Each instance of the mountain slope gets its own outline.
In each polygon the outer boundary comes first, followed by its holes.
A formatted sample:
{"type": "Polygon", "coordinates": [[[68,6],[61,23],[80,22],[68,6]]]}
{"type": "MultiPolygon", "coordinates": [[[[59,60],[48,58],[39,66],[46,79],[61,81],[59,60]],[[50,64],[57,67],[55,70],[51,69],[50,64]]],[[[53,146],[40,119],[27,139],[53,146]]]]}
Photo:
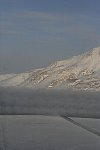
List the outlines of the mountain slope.
{"type": "Polygon", "coordinates": [[[14,74],[0,75],[0,86],[16,86],[21,87],[40,88],[70,88],[88,90],[92,90],[90,89],[96,90],[100,90],[100,47],[99,47],[92,49],[92,50],[81,55],[75,56],[69,59],[61,61],[58,61],[45,68],[39,69],[33,71],[25,72],[27,73],[14,74]]]}

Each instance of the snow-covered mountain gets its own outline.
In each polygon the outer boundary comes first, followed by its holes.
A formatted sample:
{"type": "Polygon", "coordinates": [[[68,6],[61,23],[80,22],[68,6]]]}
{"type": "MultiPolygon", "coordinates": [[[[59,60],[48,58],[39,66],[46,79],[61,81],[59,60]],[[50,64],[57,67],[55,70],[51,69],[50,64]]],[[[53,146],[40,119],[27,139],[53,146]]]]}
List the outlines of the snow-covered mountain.
{"type": "Polygon", "coordinates": [[[71,58],[66,60],[58,61],[45,68],[34,70],[28,72],[17,74],[10,74],[0,75],[0,86],[15,86],[20,87],[39,88],[49,88],[47,89],[56,88],[70,88],[86,90],[100,90],[100,47],[98,47],[93,49],[88,52],[84,53],[81,55],[75,56],[71,58]]]}

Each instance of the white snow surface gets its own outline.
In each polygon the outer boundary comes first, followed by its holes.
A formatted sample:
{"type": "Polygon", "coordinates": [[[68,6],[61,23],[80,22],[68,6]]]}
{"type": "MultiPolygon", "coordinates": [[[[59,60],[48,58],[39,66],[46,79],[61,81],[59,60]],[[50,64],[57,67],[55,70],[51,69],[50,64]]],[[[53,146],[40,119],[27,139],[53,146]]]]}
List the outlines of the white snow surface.
{"type": "Polygon", "coordinates": [[[39,69],[33,71],[33,70],[24,73],[14,74],[1,74],[0,77],[0,86],[12,86],[19,87],[38,88],[49,88],[47,89],[56,88],[69,88],[85,90],[100,90],[100,47],[96,47],[98,48],[94,48],[88,52],[82,54],[77,56],[73,56],[73,57],[66,60],[58,61],[45,68],[39,69]]]}

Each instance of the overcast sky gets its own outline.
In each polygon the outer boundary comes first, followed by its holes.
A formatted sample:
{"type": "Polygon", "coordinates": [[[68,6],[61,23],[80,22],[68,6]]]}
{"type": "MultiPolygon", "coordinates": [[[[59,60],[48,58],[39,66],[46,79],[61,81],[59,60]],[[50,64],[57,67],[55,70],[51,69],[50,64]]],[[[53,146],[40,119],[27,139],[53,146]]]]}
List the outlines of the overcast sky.
{"type": "Polygon", "coordinates": [[[94,47],[100,46],[100,0],[0,0],[0,73],[21,72],[26,71],[32,69],[48,66],[49,64],[58,60],[65,59],[72,56],[85,52],[94,47]]]}

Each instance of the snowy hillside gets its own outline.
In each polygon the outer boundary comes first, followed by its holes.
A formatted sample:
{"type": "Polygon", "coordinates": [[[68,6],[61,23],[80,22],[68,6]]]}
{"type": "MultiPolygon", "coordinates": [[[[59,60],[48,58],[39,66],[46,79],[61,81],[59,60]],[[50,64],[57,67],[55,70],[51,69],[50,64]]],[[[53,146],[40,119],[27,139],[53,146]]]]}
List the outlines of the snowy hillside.
{"type": "Polygon", "coordinates": [[[71,58],[66,60],[58,61],[45,68],[39,69],[32,71],[27,72],[18,74],[12,74],[0,75],[0,86],[15,86],[20,87],[39,88],[49,88],[47,89],[56,88],[70,88],[86,90],[100,90],[100,47],[97,47],[81,55],[75,56],[71,58]]]}

